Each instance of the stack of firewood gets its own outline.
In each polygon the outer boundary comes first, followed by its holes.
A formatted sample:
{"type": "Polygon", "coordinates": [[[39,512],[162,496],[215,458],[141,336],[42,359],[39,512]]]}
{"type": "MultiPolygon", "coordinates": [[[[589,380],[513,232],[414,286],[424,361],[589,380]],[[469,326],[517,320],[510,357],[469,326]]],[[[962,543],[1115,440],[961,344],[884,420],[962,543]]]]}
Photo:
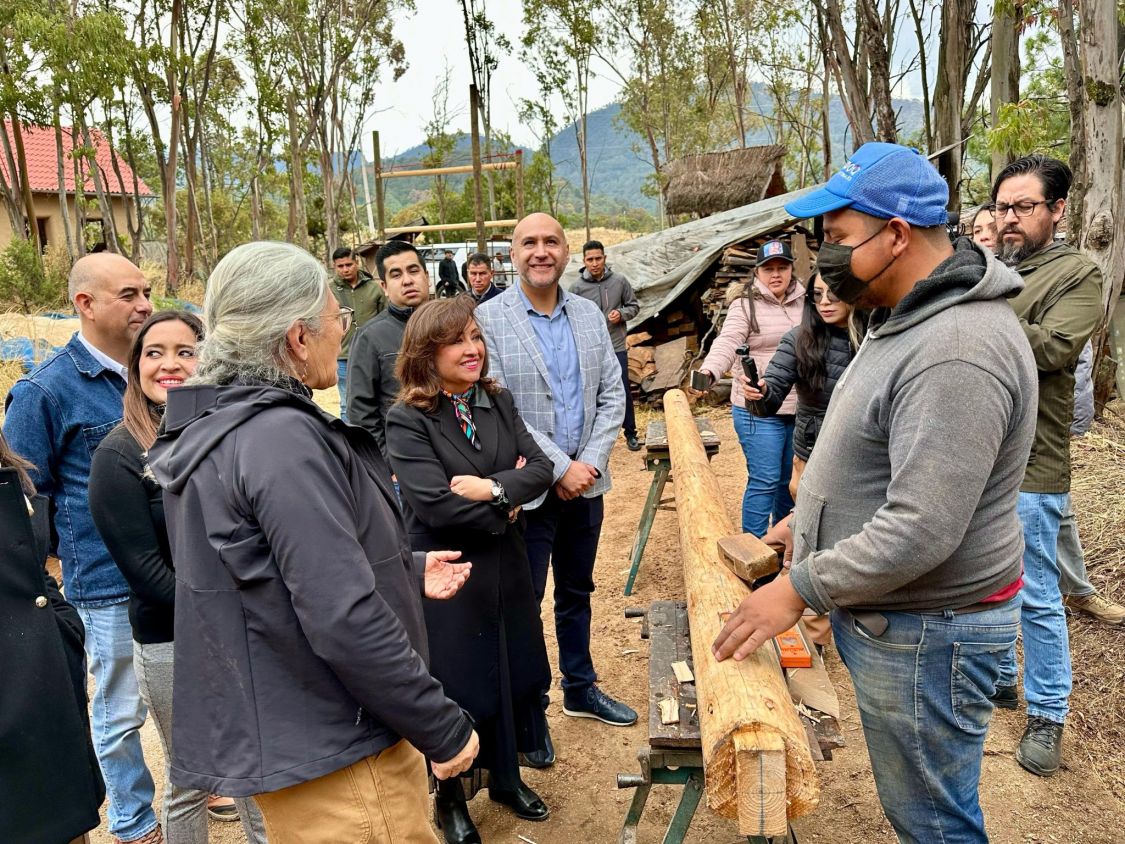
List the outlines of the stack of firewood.
{"type": "Polygon", "coordinates": [[[701,339],[716,337],[731,302],[744,292],[745,286],[753,281],[757,251],[764,242],[780,236],[788,239],[796,259],[795,270],[799,278],[806,279],[815,261],[815,240],[804,231],[769,232],[727,246],[715,264],[672,304],[674,308],[644,322],[643,331],[635,331],[628,336],[629,377],[635,396],[642,401],[658,399],[668,387],[668,378],[658,377],[661,361],[671,370],[666,374],[673,379],[687,372],[687,364],[681,365],[681,358],[699,359],[701,339]]]}

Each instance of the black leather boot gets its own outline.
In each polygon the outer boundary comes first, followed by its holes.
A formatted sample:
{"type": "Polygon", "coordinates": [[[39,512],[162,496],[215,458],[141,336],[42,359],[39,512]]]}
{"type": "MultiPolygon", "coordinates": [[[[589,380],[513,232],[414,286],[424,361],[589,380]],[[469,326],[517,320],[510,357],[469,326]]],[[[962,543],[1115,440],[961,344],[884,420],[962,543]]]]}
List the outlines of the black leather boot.
{"type": "Polygon", "coordinates": [[[545,821],[549,816],[549,809],[534,791],[521,781],[514,789],[507,790],[489,787],[489,796],[491,800],[506,806],[513,810],[519,818],[531,821],[545,821]]]}
{"type": "Polygon", "coordinates": [[[455,776],[448,780],[438,781],[435,793],[435,821],[447,844],[482,844],[482,840],[470,816],[460,780],[455,776]]]}

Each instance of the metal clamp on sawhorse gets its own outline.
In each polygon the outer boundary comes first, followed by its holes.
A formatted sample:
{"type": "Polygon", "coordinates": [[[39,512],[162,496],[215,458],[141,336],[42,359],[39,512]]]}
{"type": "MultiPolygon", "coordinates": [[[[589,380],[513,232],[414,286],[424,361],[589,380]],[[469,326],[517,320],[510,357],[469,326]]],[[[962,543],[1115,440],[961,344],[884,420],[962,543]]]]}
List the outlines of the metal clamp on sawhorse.
{"type": "MultiPolygon", "coordinates": [[[[657,511],[674,509],[674,498],[662,498],[664,489],[671,477],[671,461],[666,426],[663,421],[654,421],[647,424],[644,460],[646,470],[654,473],[642,514],[637,534],[632,548],[630,569],[624,593],[627,597],[631,594],[657,511]]],[[[720,441],[707,417],[697,417],[695,421],[709,460],[719,451],[720,441]]]]}
{"type": "MultiPolygon", "coordinates": [[[[618,774],[617,788],[634,788],[635,792],[618,839],[618,844],[639,844],[636,833],[653,785],[681,785],[683,789],[679,802],[662,840],[664,844],[683,844],[704,789],[704,771],[695,686],[694,682],[680,682],[673,667],[675,663],[693,664],[686,604],[681,601],[657,601],[646,611],[632,608],[626,611],[627,616],[644,616],[641,635],[650,641],[649,672],[649,743],[637,753],[641,774],[618,774]]],[[[751,844],[797,844],[791,829],[788,835],[775,837],[751,836],[746,839],[751,844]]]]}

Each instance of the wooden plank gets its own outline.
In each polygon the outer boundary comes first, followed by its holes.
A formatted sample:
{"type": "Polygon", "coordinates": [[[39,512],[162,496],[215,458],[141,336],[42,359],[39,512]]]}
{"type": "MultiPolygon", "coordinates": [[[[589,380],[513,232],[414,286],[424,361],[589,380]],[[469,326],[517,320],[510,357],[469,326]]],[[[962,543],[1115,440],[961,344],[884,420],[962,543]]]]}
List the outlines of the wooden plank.
{"type": "MultiPolygon", "coordinates": [[[[470,164],[431,168],[391,171],[382,171],[379,175],[379,179],[385,179],[415,177],[424,177],[436,175],[442,175],[465,174],[474,172],[474,166],[470,164]]],[[[505,170],[514,169],[518,166],[515,161],[505,162],[483,163],[480,170],[505,170]]]]}
{"type": "Polygon", "coordinates": [[[658,705],[662,725],[678,724],[680,720],[679,706],[678,701],[672,698],[667,698],[660,701],[658,705]]]}
{"type": "MultiPolygon", "coordinates": [[[[655,420],[648,423],[645,442],[648,451],[668,452],[667,426],[663,421],[655,420]]],[[[695,417],[696,427],[706,451],[712,453],[718,449],[721,443],[718,435],[714,430],[713,424],[709,418],[703,416],[695,417]]]]}
{"type": "Polygon", "coordinates": [[[777,572],[780,567],[776,550],[751,534],[744,533],[721,538],[717,542],[718,553],[723,561],[732,572],[745,582],[750,583],[764,576],[777,572]]]}
{"type": "MultiPolygon", "coordinates": [[[[397,234],[448,231],[467,229],[475,225],[473,222],[465,223],[432,224],[385,228],[385,235],[392,236],[397,234]]],[[[487,228],[513,228],[519,221],[515,219],[485,221],[483,225],[487,228]]]]}
{"type": "MultiPolygon", "coordinates": [[[[824,665],[822,656],[813,648],[811,652],[813,665],[809,668],[791,669],[787,671],[788,684],[794,703],[800,704],[836,719],[840,718],[840,707],[838,697],[824,665]]],[[[802,623],[798,623],[807,642],[808,636],[802,623]]]]}
{"type": "Polygon", "coordinates": [[[794,258],[794,271],[799,279],[806,281],[810,278],[814,268],[813,258],[804,234],[800,232],[794,232],[790,239],[790,243],[794,258]]]}
{"type": "Polygon", "coordinates": [[[699,702],[701,747],[706,773],[708,805],[720,815],[738,820],[740,827],[757,825],[743,834],[785,834],[785,819],[802,816],[817,806],[820,789],[804,729],[772,647],[761,648],[741,661],[716,661],[710,648],[722,625],[722,613],[732,611],[749,592],[747,587],[718,559],[717,540],[735,533],[717,478],[711,469],[685,394],[672,389],[664,397],[665,420],[676,488],[677,511],[694,659],[695,686],[699,702]],[[737,735],[754,734],[753,742],[736,744],[737,735]]]}
{"type": "Polygon", "coordinates": [[[695,678],[691,669],[686,661],[676,661],[671,663],[671,668],[678,682],[682,684],[687,683],[693,683],[695,678]]]}
{"type": "Polygon", "coordinates": [[[671,662],[690,660],[691,652],[686,606],[682,602],[658,601],[651,605],[647,616],[650,649],[649,666],[649,742],[652,747],[674,749],[699,749],[700,736],[698,719],[695,715],[697,704],[695,684],[680,685],[671,671],[671,662]],[[664,724],[661,717],[660,702],[667,699],[676,700],[681,717],[676,723],[664,724]]]}
{"type": "Polygon", "coordinates": [[[682,337],[656,347],[655,361],[657,368],[656,376],[643,386],[647,392],[661,392],[679,386],[687,370],[687,347],[686,340],[682,337]]]}

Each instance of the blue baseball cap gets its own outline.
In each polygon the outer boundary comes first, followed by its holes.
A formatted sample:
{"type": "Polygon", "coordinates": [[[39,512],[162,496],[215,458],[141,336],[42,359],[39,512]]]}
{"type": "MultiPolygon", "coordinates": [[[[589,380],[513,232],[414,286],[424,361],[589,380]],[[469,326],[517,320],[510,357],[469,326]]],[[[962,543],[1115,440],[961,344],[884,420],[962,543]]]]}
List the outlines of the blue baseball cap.
{"type": "Polygon", "coordinates": [[[799,219],[815,217],[831,211],[850,208],[880,219],[902,218],[912,225],[922,228],[947,224],[948,185],[936,169],[918,150],[890,143],[872,142],[862,145],[825,185],[785,205],[786,212],[799,219]]]}

